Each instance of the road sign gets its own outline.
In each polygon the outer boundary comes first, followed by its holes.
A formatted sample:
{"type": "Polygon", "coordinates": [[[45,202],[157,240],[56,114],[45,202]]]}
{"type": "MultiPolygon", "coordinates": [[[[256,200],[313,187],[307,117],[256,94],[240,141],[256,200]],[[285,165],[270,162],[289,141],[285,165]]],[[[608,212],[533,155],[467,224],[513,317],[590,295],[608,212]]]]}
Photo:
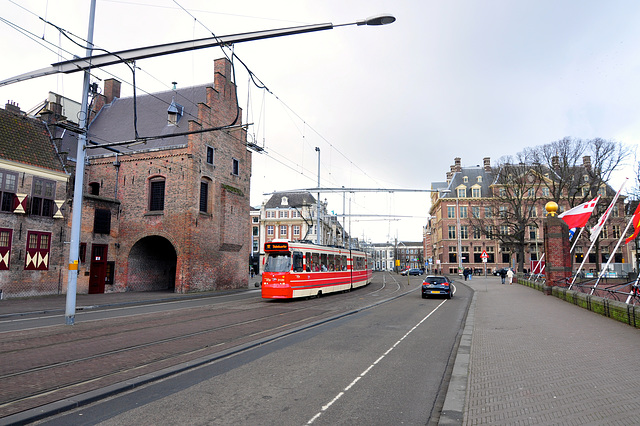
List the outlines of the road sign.
{"type": "Polygon", "coordinates": [[[483,250],[482,254],[481,255],[481,259],[482,257],[483,261],[487,261],[485,260],[488,259],[488,255],[486,251],[487,250],[483,250]]]}

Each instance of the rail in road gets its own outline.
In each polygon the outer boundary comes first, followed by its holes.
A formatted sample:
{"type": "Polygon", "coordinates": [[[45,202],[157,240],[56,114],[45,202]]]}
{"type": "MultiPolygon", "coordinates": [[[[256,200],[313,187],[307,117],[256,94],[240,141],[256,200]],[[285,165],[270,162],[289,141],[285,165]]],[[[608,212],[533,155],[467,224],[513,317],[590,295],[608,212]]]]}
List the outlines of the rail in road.
{"type": "Polygon", "coordinates": [[[226,301],[213,297],[210,305],[185,308],[176,303],[175,309],[163,312],[137,314],[134,308],[124,311],[120,317],[80,322],[72,327],[61,325],[0,333],[0,381],[4,384],[0,389],[0,424],[2,418],[59,401],[70,400],[79,395],[116,385],[143,376],[159,378],[155,373],[180,365],[188,368],[229,353],[260,341],[367,308],[418,289],[421,277],[412,277],[409,285],[407,278],[381,273],[374,275],[374,280],[369,286],[344,294],[331,295],[316,299],[292,301],[267,301],[260,298],[259,292],[249,292],[239,300],[226,301]]]}

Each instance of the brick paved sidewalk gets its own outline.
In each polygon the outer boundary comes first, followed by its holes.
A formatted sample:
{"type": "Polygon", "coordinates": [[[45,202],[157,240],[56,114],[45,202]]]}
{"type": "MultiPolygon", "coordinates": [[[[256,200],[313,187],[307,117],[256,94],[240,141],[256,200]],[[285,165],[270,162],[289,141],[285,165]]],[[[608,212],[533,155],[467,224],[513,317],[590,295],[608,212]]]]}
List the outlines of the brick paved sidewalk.
{"type": "Polygon", "coordinates": [[[501,285],[499,277],[475,278],[464,283],[475,289],[476,298],[464,418],[465,425],[495,424],[623,425],[640,423],[640,375],[636,370],[640,353],[640,330],[588,311],[530,288],[519,285],[501,285]]]}

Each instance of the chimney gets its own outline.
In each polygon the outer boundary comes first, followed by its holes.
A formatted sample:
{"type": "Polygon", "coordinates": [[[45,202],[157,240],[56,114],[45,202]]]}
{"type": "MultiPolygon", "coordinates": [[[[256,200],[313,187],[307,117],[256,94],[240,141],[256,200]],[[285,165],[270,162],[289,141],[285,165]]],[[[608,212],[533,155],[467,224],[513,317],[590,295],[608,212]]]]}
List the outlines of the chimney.
{"type": "Polygon", "coordinates": [[[104,91],[103,95],[105,96],[105,103],[108,104],[112,102],[114,98],[119,98],[120,96],[121,82],[113,78],[105,80],[104,85],[104,91]]]}
{"type": "Polygon", "coordinates": [[[461,159],[460,157],[456,157],[454,160],[455,170],[457,172],[461,172],[461,159]]]}
{"type": "Polygon", "coordinates": [[[484,158],[483,159],[483,164],[485,172],[489,172],[489,174],[492,170],[490,162],[490,157],[486,157],[484,158]]]}
{"type": "Polygon", "coordinates": [[[586,170],[590,171],[591,169],[591,161],[590,156],[586,155],[588,156],[583,156],[583,165],[586,170]]]}
{"type": "Polygon", "coordinates": [[[22,113],[17,103],[16,103],[12,101],[8,101],[5,106],[5,110],[9,112],[11,112],[18,115],[21,115],[22,113]]]}
{"type": "Polygon", "coordinates": [[[554,169],[558,169],[560,165],[559,157],[556,155],[552,157],[552,168],[554,169]]]}

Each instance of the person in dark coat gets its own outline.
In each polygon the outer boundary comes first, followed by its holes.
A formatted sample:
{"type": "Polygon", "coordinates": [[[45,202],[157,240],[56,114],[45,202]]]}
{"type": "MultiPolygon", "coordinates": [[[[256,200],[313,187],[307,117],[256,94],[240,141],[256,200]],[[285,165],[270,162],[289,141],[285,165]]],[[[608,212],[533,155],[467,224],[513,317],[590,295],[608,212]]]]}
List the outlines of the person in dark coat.
{"type": "Polygon", "coordinates": [[[502,268],[499,273],[501,278],[501,284],[505,284],[506,272],[505,268],[502,268]]]}

